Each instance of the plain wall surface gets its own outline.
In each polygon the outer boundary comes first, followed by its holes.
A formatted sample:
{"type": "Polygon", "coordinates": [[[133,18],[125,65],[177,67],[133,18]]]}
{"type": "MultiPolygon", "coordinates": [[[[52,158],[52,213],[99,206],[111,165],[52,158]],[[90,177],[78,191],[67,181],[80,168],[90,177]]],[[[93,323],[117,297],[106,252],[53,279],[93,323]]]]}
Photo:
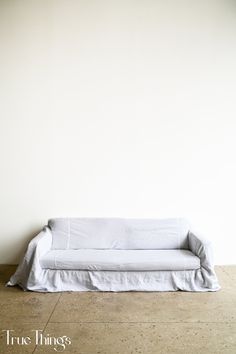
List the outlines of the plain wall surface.
{"type": "Polygon", "coordinates": [[[65,216],[175,217],[184,216],[213,242],[216,264],[236,263],[235,251],[236,239],[235,219],[236,179],[236,3],[231,0],[169,1],[93,0],[50,0],[26,1],[0,0],[0,219],[0,264],[18,262],[29,241],[50,218],[65,216]]]}

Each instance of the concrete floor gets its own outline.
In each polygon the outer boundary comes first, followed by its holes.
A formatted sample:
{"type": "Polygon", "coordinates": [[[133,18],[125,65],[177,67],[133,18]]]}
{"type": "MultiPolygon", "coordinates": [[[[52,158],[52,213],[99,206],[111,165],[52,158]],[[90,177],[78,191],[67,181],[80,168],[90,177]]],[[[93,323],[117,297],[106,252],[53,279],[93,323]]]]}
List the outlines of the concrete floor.
{"type": "MultiPolygon", "coordinates": [[[[24,292],[17,287],[7,289],[4,285],[14,271],[15,266],[0,266],[0,353],[55,353],[54,345],[35,345],[35,333],[31,330],[43,330],[44,336],[57,337],[67,336],[71,338],[72,343],[65,348],[64,353],[97,354],[125,354],[138,353],[142,354],[161,353],[166,354],[170,353],[203,354],[211,353],[230,354],[236,354],[236,266],[226,266],[216,267],[216,271],[223,290],[215,293],[187,293],[183,292],[155,293],[134,292],[130,293],[44,293],[24,292]],[[13,329],[12,335],[16,337],[30,337],[31,343],[27,345],[7,345],[5,329],[13,329]]],[[[59,344],[56,348],[61,351],[63,347],[59,344]]]]}

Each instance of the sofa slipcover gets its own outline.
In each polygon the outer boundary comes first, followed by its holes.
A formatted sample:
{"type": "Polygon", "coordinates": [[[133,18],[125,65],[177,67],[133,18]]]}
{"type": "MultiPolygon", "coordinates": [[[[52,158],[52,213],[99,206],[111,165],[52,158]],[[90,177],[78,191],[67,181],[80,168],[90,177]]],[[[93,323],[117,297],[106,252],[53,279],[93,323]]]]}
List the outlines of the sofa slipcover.
{"type": "Polygon", "coordinates": [[[173,291],[177,290],[190,291],[216,291],[220,289],[214,269],[212,249],[210,242],[203,239],[196,235],[191,231],[188,223],[182,219],[133,219],[111,218],[58,218],[50,219],[47,226],[29,243],[27,251],[19,266],[7,285],[12,286],[18,284],[25,290],[44,292],[67,291],[173,291]]]}

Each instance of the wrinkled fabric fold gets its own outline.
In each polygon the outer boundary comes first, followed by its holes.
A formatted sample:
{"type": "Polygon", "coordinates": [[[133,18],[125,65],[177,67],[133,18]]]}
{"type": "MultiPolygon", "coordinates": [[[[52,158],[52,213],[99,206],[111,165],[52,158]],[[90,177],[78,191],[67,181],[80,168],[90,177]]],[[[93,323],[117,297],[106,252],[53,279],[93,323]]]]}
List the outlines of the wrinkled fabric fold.
{"type": "Polygon", "coordinates": [[[203,238],[204,237],[197,236],[193,233],[190,231],[188,234],[189,243],[189,247],[192,252],[197,256],[200,258],[201,270],[202,275],[204,283],[206,287],[211,287],[215,288],[219,287],[218,282],[214,268],[214,262],[212,245],[210,241],[203,238]]]}

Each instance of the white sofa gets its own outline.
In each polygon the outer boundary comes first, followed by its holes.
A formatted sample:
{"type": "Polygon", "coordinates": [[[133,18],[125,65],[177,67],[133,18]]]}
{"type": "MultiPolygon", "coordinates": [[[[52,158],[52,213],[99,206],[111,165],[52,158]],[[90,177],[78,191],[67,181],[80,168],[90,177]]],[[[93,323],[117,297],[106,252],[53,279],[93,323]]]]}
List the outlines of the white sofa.
{"type": "Polygon", "coordinates": [[[209,242],[201,239],[189,230],[188,223],[182,219],[132,219],[110,218],[58,218],[49,220],[48,224],[29,244],[25,256],[7,285],[12,286],[18,284],[25,290],[44,292],[73,291],[174,291],[178,290],[189,291],[216,291],[220,289],[214,270],[211,246],[209,242]]]}

